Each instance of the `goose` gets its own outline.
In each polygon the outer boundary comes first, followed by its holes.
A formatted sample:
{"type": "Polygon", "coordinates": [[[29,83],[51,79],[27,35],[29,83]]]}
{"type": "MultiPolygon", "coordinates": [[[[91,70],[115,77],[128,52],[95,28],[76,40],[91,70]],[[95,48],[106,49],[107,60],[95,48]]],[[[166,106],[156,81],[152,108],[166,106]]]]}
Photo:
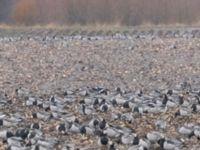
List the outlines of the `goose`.
{"type": "Polygon", "coordinates": [[[167,150],[173,150],[177,148],[179,148],[179,150],[182,146],[182,143],[180,141],[176,140],[167,140],[164,138],[163,138],[159,140],[158,143],[162,149],[167,150]]]}

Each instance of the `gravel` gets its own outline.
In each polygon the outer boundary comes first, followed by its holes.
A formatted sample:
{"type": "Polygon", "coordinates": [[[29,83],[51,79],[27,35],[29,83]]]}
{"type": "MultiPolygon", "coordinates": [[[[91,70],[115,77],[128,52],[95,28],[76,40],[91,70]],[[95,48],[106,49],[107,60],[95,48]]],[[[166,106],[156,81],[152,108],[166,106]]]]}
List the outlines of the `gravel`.
{"type": "Polygon", "coordinates": [[[191,149],[195,150],[200,149],[199,141],[200,137],[200,126],[199,113],[200,109],[199,64],[199,30],[189,28],[187,29],[175,29],[171,30],[157,29],[139,31],[116,32],[112,31],[106,32],[95,32],[81,31],[67,33],[55,30],[53,36],[47,32],[42,30],[37,32],[34,30],[21,32],[13,30],[9,32],[0,30],[1,34],[0,39],[0,74],[0,147],[3,149],[9,149],[13,150],[24,149],[40,150],[51,149],[65,150],[72,149],[88,150],[93,149],[126,150],[124,149],[135,150],[162,150],[191,149]]]}

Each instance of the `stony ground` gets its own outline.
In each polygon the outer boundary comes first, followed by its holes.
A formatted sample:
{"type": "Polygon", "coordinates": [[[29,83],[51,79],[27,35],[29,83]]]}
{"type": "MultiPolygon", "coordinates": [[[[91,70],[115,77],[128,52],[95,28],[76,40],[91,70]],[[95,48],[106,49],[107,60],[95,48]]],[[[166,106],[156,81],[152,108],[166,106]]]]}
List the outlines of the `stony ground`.
{"type": "Polygon", "coordinates": [[[0,30],[0,90],[1,94],[0,135],[2,139],[2,149],[8,147],[11,149],[61,149],[66,145],[77,148],[106,149],[143,149],[171,149],[166,146],[167,140],[172,145],[172,149],[196,149],[200,148],[198,139],[200,136],[199,116],[198,111],[200,110],[199,101],[200,47],[200,30],[187,28],[189,29],[160,29],[130,30],[117,32],[107,31],[93,31],[45,30],[37,29],[29,31],[25,30],[0,30]],[[146,133],[152,133],[161,138],[152,140],[146,133]],[[96,127],[90,124],[95,117],[99,123],[96,127]],[[104,129],[98,125],[103,123],[105,118],[107,125],[104,129]],[[34,123],[41,126],[41,128],[32,127],[34,123]],[[9,131],[14,135],[9,138],[7,136],[9,131]],[[101,146],[103,140],[108,140],[105,145],[101,146]],[[129,139],[129,142],[124,142],[124,136],[129,139]],[[87,133],[82,130],[89,130],[93,133],[87,133]],[[186,115],[181,111],[186,111],[186,115]],[[137,137],[139,137],[139,142],[137,142],[137,137]],[[165,139],[164,144],[161,139],[165,139]],[[98,140],[101,141],[99,146],[98,140]]]}

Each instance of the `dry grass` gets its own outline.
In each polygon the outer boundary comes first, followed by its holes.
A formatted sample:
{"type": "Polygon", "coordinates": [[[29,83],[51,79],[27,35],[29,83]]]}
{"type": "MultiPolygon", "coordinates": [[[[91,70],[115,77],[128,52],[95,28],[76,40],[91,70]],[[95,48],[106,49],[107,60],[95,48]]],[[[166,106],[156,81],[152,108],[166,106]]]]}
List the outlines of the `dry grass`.
{"type": "Polygon", "coordinates": [[[73,25],[64,25],[53,23],[52,23],[41,25],[40,24],[31,26],[12,24],[0,24],[0,29],[3,30],[27,30],[31,29],[36,30],[43,29],[64,30],[69,30],[74,31],[78,30],[78,31],[82,30],[91,31],[100,31],[98,30],[107,31],[121,31],[137,29],[137,30],[160,29],[166,29],[185,28],[200,28],[200,22],[196,24],[191,25],[179,24],[178,23],[174,24],[164,25],[166,24],[154,25],[152,24],[147,22],[145,24],[137,26],[125,26],[118,24],[99,24],[101,23],[86,25],[75,24],[73,25]]]}
{"type": "Polygon", "coordinates": [[[107,31],[119,31],[132,29],[134,27],[122,26],[121,26],[117,24],[110,25],[106,24],[103,24],[85,25],[76,24],[71,26],[66,25],[62,25],[53,23],[49,23],[51,24],[43,25],[26,26],[24,25],[14,25],[0,24],[0,29],[10,30],[15,29],[13,30],[18,30],[35,29],[45,29],[62,30],[72,30],[70,31],[78,30],[95,31],[100,31],[98,30],[107,31]]]}

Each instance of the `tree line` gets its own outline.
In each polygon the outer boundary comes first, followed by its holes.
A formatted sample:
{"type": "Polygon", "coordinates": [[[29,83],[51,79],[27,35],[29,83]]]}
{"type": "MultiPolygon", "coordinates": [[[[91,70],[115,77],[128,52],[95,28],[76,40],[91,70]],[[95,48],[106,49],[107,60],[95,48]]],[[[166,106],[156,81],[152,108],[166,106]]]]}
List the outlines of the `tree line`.
{"type": "Polygon", "coordinates": [[[38,24],[56,23],[63,24],[85,24],[83,25],[92,24],[110,24],[131,25],[152,24],[173,24],[177,23],[184,24],[191,24],[198,23],[200,16],[200,0],[0,0],[0,21],[8,20],[12,23],[29,25],[38,24]]]}

